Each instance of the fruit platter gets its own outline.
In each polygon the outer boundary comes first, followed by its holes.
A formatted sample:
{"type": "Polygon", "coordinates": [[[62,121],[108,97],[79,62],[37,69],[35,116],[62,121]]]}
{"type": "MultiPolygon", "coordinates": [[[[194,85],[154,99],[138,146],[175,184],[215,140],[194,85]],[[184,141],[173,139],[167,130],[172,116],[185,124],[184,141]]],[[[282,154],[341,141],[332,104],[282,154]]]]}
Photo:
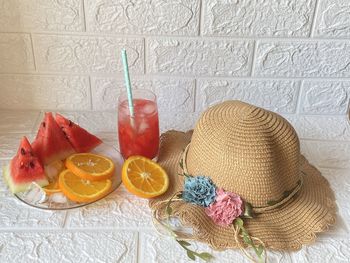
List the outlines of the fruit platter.
{"type": "Polygon", "coordinates": [[[105,197],[116,189],[121,183],[121,170],[123,163],[123,158],[117,150],[75,123],[58,113],[54,115],[50,112],[46,112],[34,140],[31,144],[25,135],[21,140],[16,154],[6,166],[2,167],[4,179],[10,191],[20,200],[28,205],[43,209],[54,210],[62,210],[80,207],[97,201],[105,197]]]}

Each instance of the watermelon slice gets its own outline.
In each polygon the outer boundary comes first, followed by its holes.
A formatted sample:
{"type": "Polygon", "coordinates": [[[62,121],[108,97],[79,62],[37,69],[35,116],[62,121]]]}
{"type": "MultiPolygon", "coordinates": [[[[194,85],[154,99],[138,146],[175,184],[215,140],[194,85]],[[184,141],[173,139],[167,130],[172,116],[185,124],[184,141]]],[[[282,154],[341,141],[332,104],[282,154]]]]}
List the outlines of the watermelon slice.
{"type": "Polygon", "coordinates": [[[102,143],[102,141],[97,137],[90,133],[73,122],[67,119],[63,116],[57,113],[56,114],[56,121],[61,128],[63,132],[66,136],[71,145],[72,145],[76,152],[80,153],[84,152],[88,152],[90,151],[102,143]]]}
{"type": "Polygon", "coordinates": [[[49,183],[45,176],[44,169],[38,158],[36,157],[30,144],[27,138],[23,136],[17,153],[11,161],[9,166],[4,169],[4,176],[7,183],[10,189],[14,193],[23,192],[29,187],[32,182],[36,183],[42,187],[48,185],[49,183]]]}
{"type": "Polygon", "coordinates": [[[34,152],[42,162],[42,163],[46,165],[54,161],[58,160],[62,160],[75,152],[71,145],[67,140],[64,134],[56,122],[51,112],[45,113],[44,121],[41,124],[39,129],[35,140],[32,144],[33,150],[34,152]]]}

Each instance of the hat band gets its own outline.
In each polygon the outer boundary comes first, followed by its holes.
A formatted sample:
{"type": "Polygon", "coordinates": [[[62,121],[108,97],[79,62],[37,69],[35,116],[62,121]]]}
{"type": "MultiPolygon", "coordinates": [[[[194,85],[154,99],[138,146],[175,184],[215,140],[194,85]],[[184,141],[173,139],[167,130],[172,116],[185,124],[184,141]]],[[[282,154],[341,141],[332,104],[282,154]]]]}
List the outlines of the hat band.
{"type": "MultiPolygon", "coordinates": [[[[300,178],[297,183],[296,186],[291,189],[292,190],[285,191],[280,199],[268,201],[266,206],[252,207],[255,214],[256,213],[257,214],[273,210],[280,207],[286,203],[290,200],[299,192],[302,187],[303,183],[303,176],[300,176],[300,178]]],[[[191,143],[189,143],[184,150],[183,153],[181,160],[182,162],[182,167],[183,171],[185,174],[189,174],[187,168],[187,164],[186,159],[187,161],[187,155],[190,144],[191,143]]],[[[300,171],[301,173],[305,175],[303,171],[300,171]]]]}

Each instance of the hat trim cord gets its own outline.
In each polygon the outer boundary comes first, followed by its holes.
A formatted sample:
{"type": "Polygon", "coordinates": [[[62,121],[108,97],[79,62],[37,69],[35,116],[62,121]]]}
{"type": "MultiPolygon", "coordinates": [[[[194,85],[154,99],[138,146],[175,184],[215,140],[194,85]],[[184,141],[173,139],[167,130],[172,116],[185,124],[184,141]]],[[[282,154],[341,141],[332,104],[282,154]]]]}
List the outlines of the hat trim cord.
{"type": "MultiPolygon", "coordinates": [[[[302,187],[304,181],[303,176],[300,176],[300,178],[298,181],[296,186],[292,189],[288,191],[284,192],[284,193],[281,199],[274,201],[276,200],[267,201],[270,203],[274,203],[272,204],[268,204],[265,206],[257,206],[259,207],[252,206],[253,211],[255,214],[259,214],[265,212],[273,210],[282,206],[290,200],[299,192],[302,187]]],[[[188,174],[187,165],[186,163],[188,150],[190,145],[190,143],[189,143],[184,150],[183,153],[181,160],[182,160],[182,167],[184,174],[188,174]]],[[[304,175],[306,174],[302,171],[299,171],[304,175]]]]}

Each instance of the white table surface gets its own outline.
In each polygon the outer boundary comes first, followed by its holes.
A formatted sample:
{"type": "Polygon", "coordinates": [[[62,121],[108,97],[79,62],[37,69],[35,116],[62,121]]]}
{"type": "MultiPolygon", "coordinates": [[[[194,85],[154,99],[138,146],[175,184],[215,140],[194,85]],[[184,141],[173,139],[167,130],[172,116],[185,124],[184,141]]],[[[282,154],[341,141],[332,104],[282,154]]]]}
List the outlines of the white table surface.
{"type": "MultiPolygon", "coordinates": [[[[129,262],[190,262],[182,249],[170,238],[159,236],[152,226],[151,215],[147,201],[129,194],[122,186],[106,198],[92,205],[68,211],[44,211],[26,206],[13,197],[1,179],[0,187],[0,262],[129,262]]],[[[335,192],[339,209],[337,224],[326,233],[320,234],[315,244],[293,253],[269,252],[269,262],[350,262],[350,201],[350,127],[345,117],[323,117],[311,116],[303,118],[286,116],[295,126],[301,138],[302,151],[308,158],[310,162],[316,165],[330,182],[335,192]]],[[[26,135],[33,139],[42,116],[41,112],[22,112],[0,111],[0,165],[6,163],[16,152],[21,136],[26,135]]],[[[110,113],[78,113],[70,112],[69,116],[90,130],[97,130],[105,141],[117,147],[117,138],[115,130],[115,122],[102,120],[114,114],[110,113]]],[[[239,251],[231,250],[220,252],[213,251],[204,244],[193,244],[198,248],[212,253],[215,257],[214,262],[248,262],[239,251]]],[[[165,128],[172,127],[168,123],[165,128]]],[[[174,127],[180,127],[178,122],[174,127]]]]}

